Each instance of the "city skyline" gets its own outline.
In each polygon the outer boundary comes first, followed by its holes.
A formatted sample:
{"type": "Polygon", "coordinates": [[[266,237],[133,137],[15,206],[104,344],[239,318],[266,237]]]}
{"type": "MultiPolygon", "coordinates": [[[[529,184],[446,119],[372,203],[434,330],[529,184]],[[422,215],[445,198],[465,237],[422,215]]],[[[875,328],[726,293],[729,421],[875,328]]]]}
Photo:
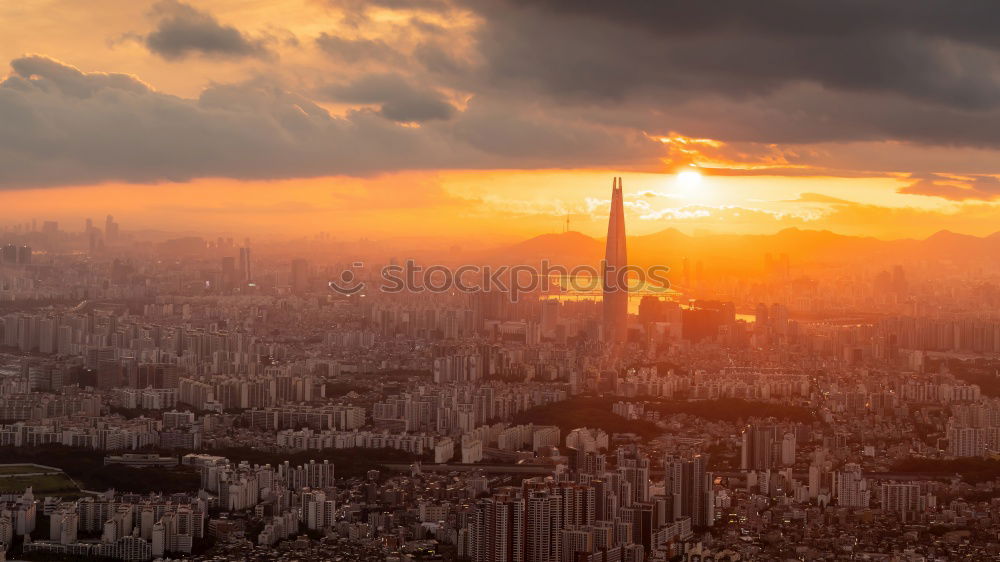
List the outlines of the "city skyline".
{"type": "Polygon", "coordinates": [[[685,562],[1000,560],[1000,53],[996,0],[625,0],[24,0],[0,2],[0,440],[0,561],[20,561],[685,562]]]}

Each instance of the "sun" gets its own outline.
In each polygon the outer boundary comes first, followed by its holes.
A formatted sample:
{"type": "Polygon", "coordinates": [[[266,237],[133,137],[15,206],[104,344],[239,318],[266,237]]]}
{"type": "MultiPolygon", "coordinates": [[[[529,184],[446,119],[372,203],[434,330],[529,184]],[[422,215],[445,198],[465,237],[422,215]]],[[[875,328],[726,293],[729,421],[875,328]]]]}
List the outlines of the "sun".
{"type": "Polygon", "coordinates": [[[702,176],[698,171],[691,169],[684,170],[676,174],[675,180],[680,192],[683,194],[688,195],[692,194],[699,186],[702,180],[702,176]]]}

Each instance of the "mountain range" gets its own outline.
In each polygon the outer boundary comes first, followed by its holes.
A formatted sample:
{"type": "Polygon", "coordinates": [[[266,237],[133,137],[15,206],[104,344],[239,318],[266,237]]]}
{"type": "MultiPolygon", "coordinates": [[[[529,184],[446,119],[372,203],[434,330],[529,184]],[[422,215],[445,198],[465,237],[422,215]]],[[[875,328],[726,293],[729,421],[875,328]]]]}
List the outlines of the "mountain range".
{"type": "MultiPolygon", "coordinates": [[[[922,240],[910,239],[885,240],[837,234],[829,231],[789,228],[770,235],[716,234],[691,236],[672,228],[650,234],[628,237],[628,255],[630,263],[643,266],[662,264],[678,269],[687,258],[690,267],[695,268],[698,262],[715,272],[746,271],[762,271],[768,253],[777,261],[783,253],[797,267],[812,269],[860,264],[869,267],[889,268],[897,264],[972,266],[1000,261],[1000,232],[984,237],[959,234],[944,229],[922,240]]],[[[545,234],[479,254],[477,260],[484,263],[537,263],[545,258],[554,263],[568,266],[600,263],[604,253],[604,240],[572,231],[556,234],[545,234]]]]}

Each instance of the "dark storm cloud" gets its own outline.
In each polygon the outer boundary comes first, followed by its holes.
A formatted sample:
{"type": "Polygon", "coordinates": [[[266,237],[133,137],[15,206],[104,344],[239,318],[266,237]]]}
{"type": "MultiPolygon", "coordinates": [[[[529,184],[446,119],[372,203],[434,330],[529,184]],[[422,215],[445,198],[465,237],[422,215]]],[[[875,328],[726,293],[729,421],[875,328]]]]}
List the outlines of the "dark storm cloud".
{"type": "Polygon", "coordinates": [[[995,51],[1000,42],[987,24],[1000,16],[1000,3],[973,2],[960,4],[924,1],[886,2],[860,1],[690,2],[668,1],[606,2],[543,0],[536,2],[509,0],[502,2],[472,2],[486,17],[479,37],[490,78],[498,82],[526,80],[556,94],[613,100],[644,92],[667,92],[679,97],[713,93],[735,98],[767,94],[789,83],[808,81],[836,90],[883,92],[954,107],[977,109],[995,107],[1000,101],[1000,62],[995,51]]]}
{"type": "Polygon", "coordinates": [[[580,166],[602,157],[620,161],[636,157],[653,158],[659,145],[644,138],[626,144],[618,135],[584,123],[568,125],[538,113],[530,121],[531,130],[561,130],[559,137],[518,133],[503,113],[468,114],[474,125],[462,125],[466,115],[449,109],[450,120],[432,120],[418,128],[400,126],[392,120],[424,118],[447,111],[433,105],[421,106],[421,96],[393,98],[400,91],[383,88],[400,84],[391,79],[353,82],[341,94],[383,100],[382,114],[365,110],[348,111],[343,117],[334,116],[305,97],[266,81],[212,85],[194,100],[157,92],[133,77],[121,74],[86,73],[51,59],[31,55],[11,62],[13,73],[0,83],[0,189],[85,184],[107,181],[143,182],[184,181],[201,177],[264,179],[337,175],[367,175],[411,169],[580,166]],[[472,127],[500,130],[523,143],[520,158],[514,158],[501,146],[474,142],[465,131],[472,127]]]}
{"type": "Polygon", "coordinates": [[[557,113],[542,109],[523,108],[517,112],[510,112],[510,106],[505,100],[473,98],[459,120],[452,125],[453,134],[464,143],[489,153],[502,155],[514,162],[547,161],[558,167],[567,154],[590,155],[588,165],[597,160],[608,166],[627,166],[637,161],[654,158],[662,153],[662,146],[636,131],[581,126],[557,113]]]}
{"type": "Polygon", "coordinates": [[[445,164],[444,155],[474,160],[483,157],[450,145],[450,140],[431,132],[404,128],[369,112],[354,112],[338,119],[307,99],[267,83],[254,82],[211,86],[197,99],[187,99],[156,92],[131,77],[82,72],[44,57],[29,57],[13,61],[14,73],[0,84],[0,187],[14,187],[81,184],[112,180],[134,182],[181,181],[199,177],[268,178],[303,177],[341,173],[365,175],[391,169],[420,168],[445,164]]]}
{"type": "Polygon", "coordinates": [[[428,71],[433,74],[454,78],[469,73],[470,69],[465,63],[457,59],[440,45],[430,42],[425,42],[416,46],[413,52],[414,58],[428,71]]]}
{"type": "Polygon", "coordinates": [[[972,110],[932,104],[911,99],[868,92],[850,92],[836,91],[810,84],[801,84],[782,89],[768,96],[758,96],[746,99],[733,99],[712,95],[675,101],[647,114],[647,127],[667,127],[690,136],[714,138],[734,142],[805,144],[820,142],[883,141],[904,141],[925,145],[1000,148],[1000,109],[972,110]]]}
{"type": "Polygon", "coordinates": [[[152,14],[156,21],[156,28],[142,39],[144,43],[150,51],[169,60],[182,59],[192,54],[223,57],[264,57],[272,55],[263,40],[250,37],[234,27],[220,23],[213,15],[178,0],[161,0],[154,5],[152,14]]]}
{"type": "Polygon", "coordinates": [[[322,33],[316,40],[317,46],[330,57],[340,61],[351,63],[370,61],[376,61],[384,63],[399,63],[403,58],[402,54],[382,40],[364,39],[347,39],[327,33],[322,33]]]}
{"type": "Polygon", "coordinates": [[[327,0],[328,4],[337,8],[354,13],[363,13],[372,8],[379,8],[393,10],[402,10],[422,12],[446,12],[452,10],[454,6],[450,0],[327,0]]]}
{"type": "Polygon", "coordinates": [[[416,87],[398,74],[369,74],[351,82],[326,86],[321,91],[331,99],[342,102],[361,104],[380,104],[380,114],[396,122],[418,122],[449,119],[455,114],[455,109],[442,94],[434,90],[416,87]]]}
{"type": "MultiPolygon", "coordinates": [[[[126,75],[87,73],[40,56],[13,60],[14,73],[0,88],[0,186],[82,183],[107,180],[152,181],[200,177],[273,178],[437,168],[615,166],[661,170],[669,149],[651,138],[671,134],[725,141],[727,147],[869,142],[887,146],[978,147],[992,152],[1000,148],[1000,36],[991,29],[1000,12],[1000,2],[908,0],[643,1],[535,0],[325,0],[359,25],[350,38],[321,33],[314,44],[327,55],[313,74],[296,68],[296,80],[316,98],[356,107],[335,117],[309,99],[263,80],[210,87],[196,100],[165,95],[126,75]],[[373,17],[374,10],[399,10],[388,25],[373,17]]],[[[154,32],[140,38],[155,53],[172,60],[195,54],[224,57],[272,57],[280,42],[253,37],[177,0],[157,3],[154,32]]],[[[837,175],[961,171],[909,164],[913,153],[903,151],[894,161],[840,161],[841,169],[826,168],[825,156],[789,157],[786,175],[819,171],[837,175]]],[[[987,179],[955,181],[915,176],[908,192],[951,198],[992,198],[987,179]]],[[[965,173],[987,176],[994,170],[986,163],[965,173]]]]}
{"type": "Polygon", "coordinates": [[[1000,2],[975,0],[957,3],[940,0],[799,0],[698,2],[674,0],[619,2],[584,0],[456,0],[483,20],[474,35],[482,64],[474,69],[455,68],[446,79],[482,92],[508,91],[547,99],[549,103],[608,113],[613,107],[623,121],[651,132],[677,131],[687,135],[768,143],[873,140],[895,140],[947,145],[1000,146],[1000,130],[996,127],[1000,105],[1000,36],[992,28],[1000,13],[1000,2]]]}
{"type": "Polygon", "coordinates": [[[780,36],[843,35],[861,31],[866,33],[904,31],[912,31],[1000,46],[993,23],[1000,12],[1000,7],[991,0],[966,0],[959,3],[949,0],[778,0],[751,2],[741,0],[714,0],[710,2],[698,2],[694,0],[636,0],[629,2],[610,2],[598,0],[466,0],[467,4],[487,11],[492,6],[530,6],[565,16],[597,18],[610,22],[646,29],[656,34],[688,36],[724,32],[756,33],[780,36]]]}

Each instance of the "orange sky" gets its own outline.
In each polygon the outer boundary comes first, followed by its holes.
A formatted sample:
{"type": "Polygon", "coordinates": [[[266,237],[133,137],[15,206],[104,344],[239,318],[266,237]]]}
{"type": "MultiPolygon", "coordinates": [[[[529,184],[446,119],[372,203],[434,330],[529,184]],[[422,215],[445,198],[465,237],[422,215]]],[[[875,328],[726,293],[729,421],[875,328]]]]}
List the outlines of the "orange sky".
{"type": "MultiPolygon", "coordinates": [[[[13,62],[28,54],[41,55],[8,72],[32,87],[12,83],[8,91],[41,118],[10,128],[10,138],[0,137],[0,226],[31,220],[59,220],[66,230],[81,230],[84,218],[114,214],[126,230],[149,229],[294,236],[322,231],[372,237],[427,236],[495,241],[561,231],[568,216],[571,229],[602,236],[612,175],[623,175],[630,232],[641,234],[674,227],[687,232],[772,232],[792,226],[887,238],[923,237],[942,229],[981,235],[1000,230],[1000,213],[994,201],[996,149],[864,134],[842,140],[804,139],[764,143],[734,129],[730,138],[693,137],[720,128],[676,116],[645,93],[603,105],[590,98],[533,91],[520,83],[501,87],[484,75],[493,55],[484,37],[495,19],[455,1],[446,10],[396,9],[347,0],[156,2],[38,0],[0,4],[0,20],[5,26],[0,59],[13,62]],[[220,119],[198,132],[181,125],[161,142],[120,157],[130,163],[119,170],[114,148],[136,143],[133,137],[109,135],[107,159],[100,152],[104,135],[121,123],[137,124],[174,106],[220,119]],[[199,159],[199,147],[184,152],[189,131],[193,143],[208,133],[246,145],[199,159]],[[112,99],[100,73],[124,73],[150,90],[112,99]],[[220,39],[190,36],[190,23],[207,24],[220,39]],[[57,104],[65,104],[67,117],[42,123],[57,104]],[[74,89],[83,81],[100,85],[82,95],[74,89]],[[323,136],[331,118],[337,131],[331,141],[323,136]],[[685,181],[678,181],[677,170],[698,170],[685,181]]],[[[716,102],[723,109],[750,100],[720,100],[709,95],[679,102],[693,108],[716,102]]],[[[791,82],[772,97],[804,88],[791,82]]]]}
{"type": "MultiPolygon", "coordinates": [[[[603,236],[608,209],[608,179],[612,170],[482,171],[401,172],[372,178],[331,177],[269,181],[241,181],[217,178],[151,185],[113,183],[91,186],[0,191],[0,204],[6,216],[59,220],[66,230],[82,229],[83,217],[101,218],[112,213],[130,229],[148,228],[168,231],[242,235],[256,233],[291,237],[326,232],[372,237],[420,236],[473,238],[491,241],[528,237],[540,233],[562,231],[568,216],[571,229],[595,236],[603,236]]],[[[937,203],[918,196],[896,194],[900,181],[889,178],[809,178],[770,176],[738,177],[701,176],[696,185],[682,186],[675,174],[634,173],[625,176],[626,210],[630,233],[645,234],[672,227],[686,232],[767,233],[790,227],[818,229],[883,238],[924,237],[943,228],[982,236],[996,231],[996,210],[991,203],[937,203]]]]}

